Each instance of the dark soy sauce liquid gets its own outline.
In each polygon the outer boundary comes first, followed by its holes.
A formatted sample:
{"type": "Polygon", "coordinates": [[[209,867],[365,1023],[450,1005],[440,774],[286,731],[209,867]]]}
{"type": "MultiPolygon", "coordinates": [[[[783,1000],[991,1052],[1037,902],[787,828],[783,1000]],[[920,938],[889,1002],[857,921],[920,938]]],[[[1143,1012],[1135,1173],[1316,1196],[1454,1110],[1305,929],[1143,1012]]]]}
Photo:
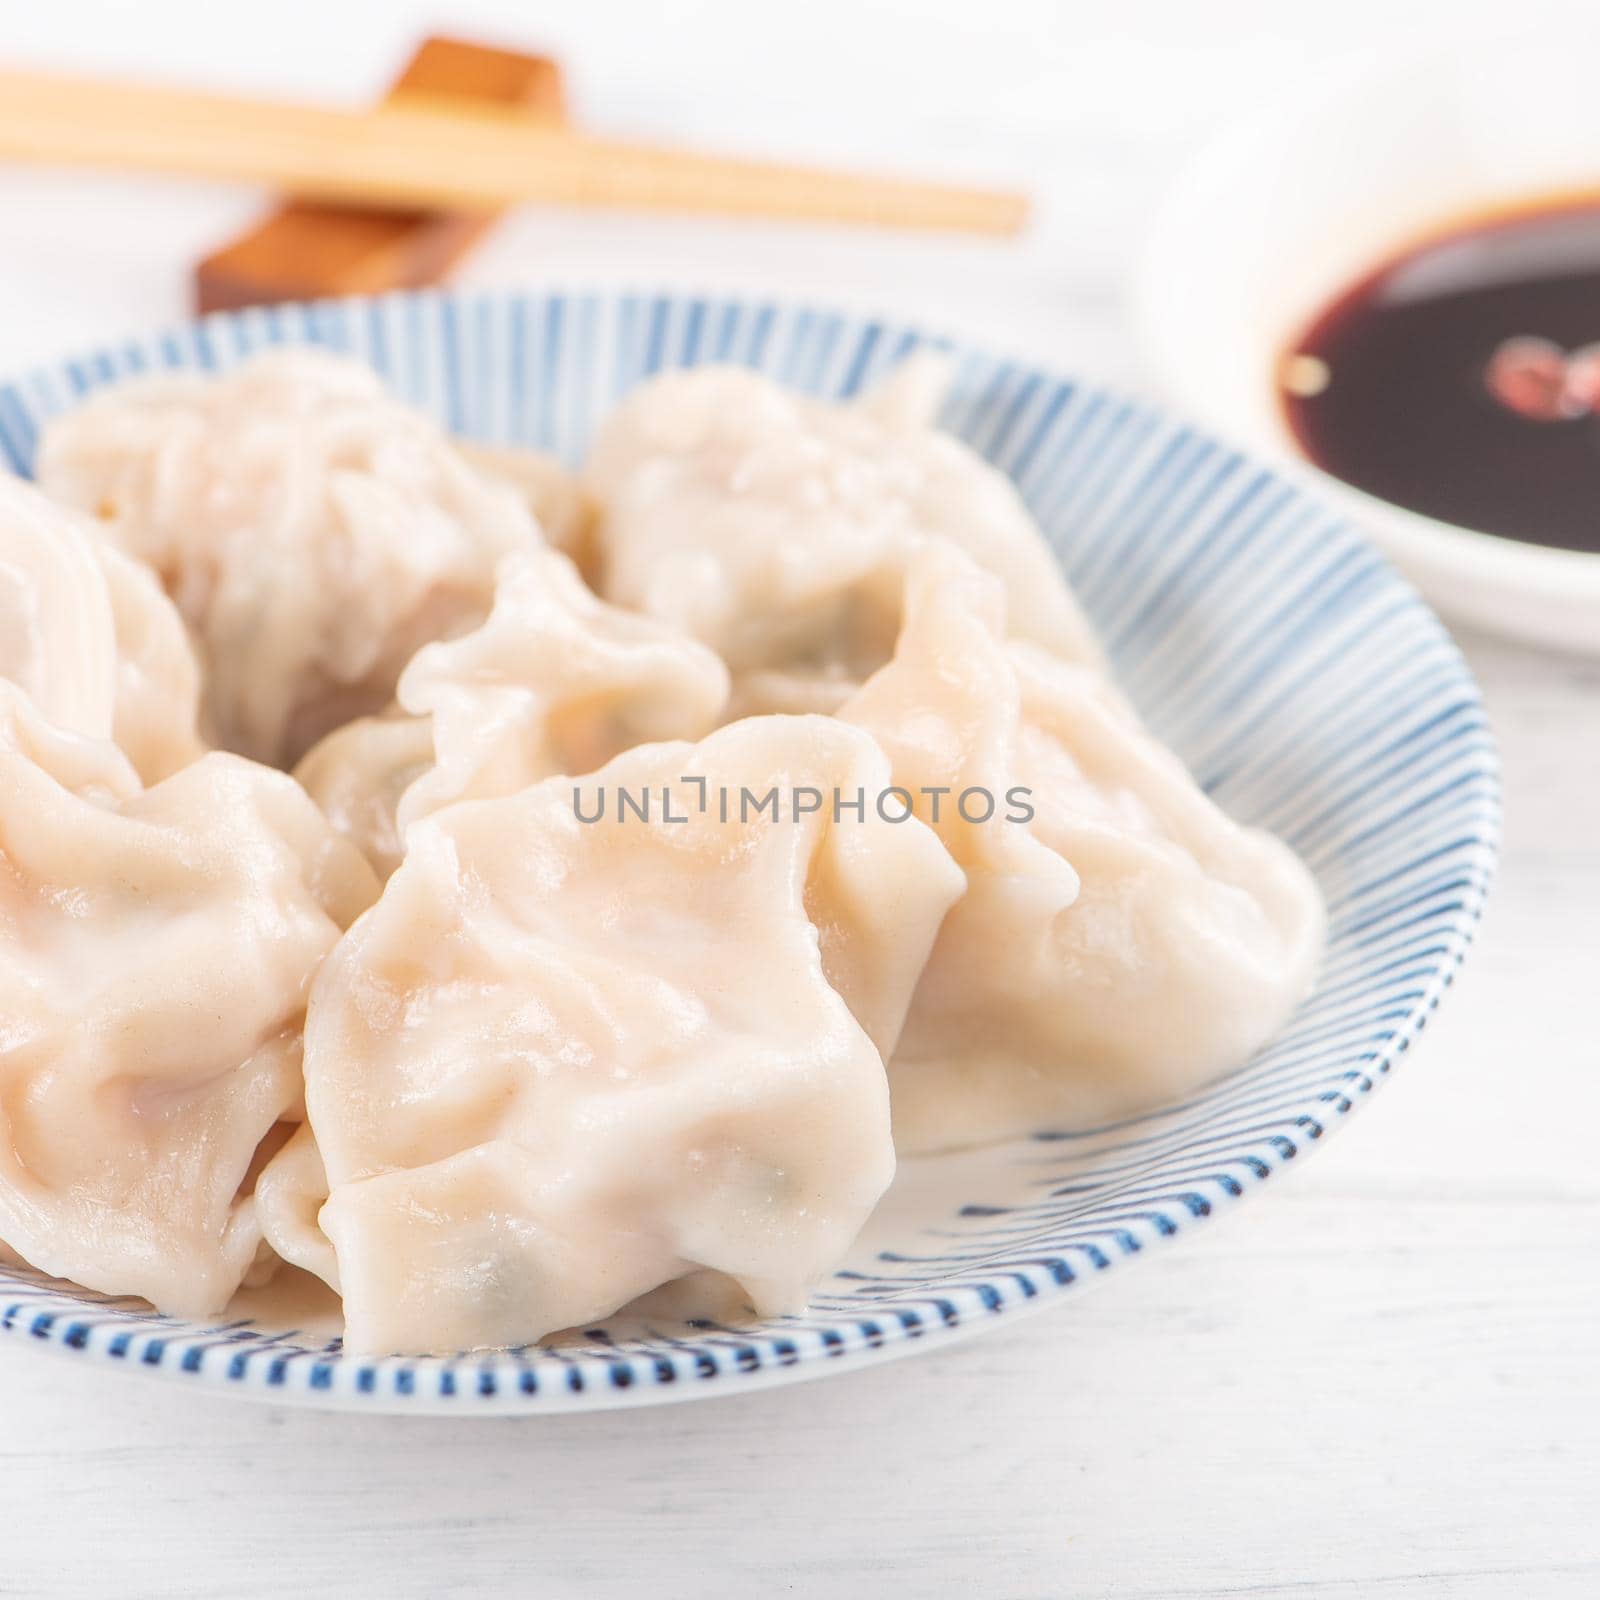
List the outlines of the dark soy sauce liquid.
{"type": "Polygon", "coordinates": [[[1600,341],[1600,200],[1599,196],[1464,225],[1382,265],[1328,306],[1285,357],[1282,397],[1293,434],[1311,462],[1364,491],[1439,519],[1531,543],[1583,551],[1600,551],[1600,413],[1556,421],[1529,420],[1494,399],[1485,384],[1486,368],[1505,340],[1540,336],[1571,351],[1600,341]]]}

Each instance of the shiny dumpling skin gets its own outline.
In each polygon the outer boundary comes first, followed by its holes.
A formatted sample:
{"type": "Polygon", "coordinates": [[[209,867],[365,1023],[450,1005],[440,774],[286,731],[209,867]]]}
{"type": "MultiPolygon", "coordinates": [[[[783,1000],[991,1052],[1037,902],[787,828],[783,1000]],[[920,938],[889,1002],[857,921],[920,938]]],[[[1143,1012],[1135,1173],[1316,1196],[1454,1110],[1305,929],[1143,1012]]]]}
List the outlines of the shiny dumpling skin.
{"type": "Polygon", "coordinates": [[[593,508],[577,475],[548,453],[516,446],[490,445],[457,438],[456,447],[471,464],[485,474],[510,484],[523,498],[549,545],[569,557],[586,577],[592,556],[593,508]]]}
{"type": "Polygon", "coordinates": [[[598,508],[595,535],[599,586],[608,599],[666,620],[718,650],[734,672],[737,710],[795,709],[815,686],[814,710],[833,711],[840,681],[852,687],[888,658],[898,629],[906,563],[930,537],[952,540],[1001,578],[1008,594],[1010,630],[1068,658],[1099,665],[1099,647],[1013,484],[964,445],[927,425],[938,380],[923,368],[890,376],[888,388],[850,405],[827,404],[789,392],[763,376],[743,369],[712,367],[663,374],[629,395],[600,430],[586,469],[586,484],[598,508]]]}
{"type": "Polygon", "coordinates": [[[698,737],[714,727],[728,697],[728,672],[714,652],[653,619],[607,604],[590,591],[569,559],[553,551],[535,551],[508,559],[498,576],[492,613],[480,627],[463,637],[426,646],[406,665],[396,695],[406,712],[430,716],[436,764],[407,789],[399,807],[402,827],[455,800],[508,794],[551,775],[585,775],[637,743],[698,737]]]}
{"type": "Polygon", "coordinates": [[[0,997],[0,1240],[30,1265],[106,1293],[140,1295],[175,1316],[220,1311],[252,1263],[261,1240],[251,1197],[240,1194],[258,1146],[281,1117],[294,1115],[301,1099],[300,1027],[312,973],[377,887],[363,860],[340,841],[289,778],[233,756],[210,754],[147,791],[116,746],[54,729],[14,685],[0,684],[0,997]]]}
{"type": "Polygon", "coordinates": [[[153,568],[189,625],[204,665],[207,732],[222,746],[286,767],[330,728],[387,704],[400,669],[421,644],[480,621],[490,605],[494,570],[501,557],[540,539],[520,492],[473,469],[432,421],[390,398],[372,372],[354,361],[304,349],[269,353],[217,378],[177,375],[131,381],[105,391],[46,426],[39,453],[39,482],[56,498],[96,515],[118,547],[153,568]]]}
{"type": "Polygon", "coordinates": [[[110,737],[116,708],[118,668],[114,614],[92,536],[82,519],[54,505],[32,485],[0,471],[0,679],[18,685],[51,725],[92,738],[110,737]]]}
{"type": "Polygon", "coordinates": [[[398,816],[401,798],[412,783],[432,767],[435,755],[430,721],[393,708],[385,715],[356,718],[322,738],[294,767],[294,776],[325,814],[337,833],[361,851],[380,878],[386,880],[398,866],[405,852],[398,816]]]}
{"type": "Polygon", "coordinates": [[[569,558],[542,548],[508,558],[499,572],[491,615],[471,633],[422,648],[398,681],[396,716],[359,720],[329,735],[300,763],[295,775],[385,876],[399,863],[406,826],[448,803],[511,793],[552,775],[585,775],[634,744],[670,738],[697,738],[717,724],[728,695],[728,672],[714,653],[661,623],[602,602],[587,588],[569,558]]]}
{"type": "Polygon", "coordinates": [[[256,1223],[273,1257],[322,1279],[337,1293],[339,1289],[338,1262],[331,1242],[321,1229],[317,1219],[329,1193],[325,1169],[309,1122],[301,1121],[284,1145],[267,1161],[257,1178],[253,1198],[256,1223]]]}
{"type": "MultiPolygon", "coordinates": [[[[1049,1128],[1084,1127],[1150,1108],[1244,1062],[1276,1033],[1311,986],[1321,951],[1323,915],[1319,891],[1300,860],[1276,837],[1237,825],[1207,798],[1177,758],[1150,735],[1104,677],[1004,637],[1003,596],[993,580],[949,548],[928,550],[912,575],[906,625],[894,658],[839,714],[872,734],[888,753],[897,781],[917,793],[917,813],[932,821],[930,788],[948,787],[935,828],[967,875],[968,892],[945,921],[890,1068],[897,1145],[903,1152],[950,1148],[1049,1128]],[[972,785],[996,795],[994,820],[966,823],[955,802],[972,785]]],[[[985,802],[974,796],[967,810],[981,817],[985,802]]]]}
{"type": "Polygon", "coordinates": [[[197,757],[204,748],[197,731],[199,670],[182,620],[151,573],[107,542],[89,519],[52,501],[24,481],[0,473],[0,678],[17,684],[51,725],[93,738],[113,737],[145,782],[155,782],[197,757]]]}
{"type": "Polygon", "coordinates": [[[655,1286],[704,1267],[736,1280],[763,1313],[799,1310],[812,1284],[838,1261],[891,1177],[894,1163],[881,1049],[890,1048],[941,916],[960,890],[960,875],[928,829],[822,815],[719,821],[722,786],[882,787],[888,776],[881,752],[860,732],[811,717],[750,719],[701,741],[638,747],[585,780],[552,779],[506,798],[453,805],[412,827],[406,861],[318,976],[307,1025],[307,1107],[332,1190],[318,1221],[335,1248],[350,1350],[419,1352],[520,1344],[609,1313],[655,1286]],[[653,821],[616,820],[617,789],[655,795],[653,821]],[[662,786],[685,823],[661,820],[662,786]]]}
{"type": "Polygon", "coordinates": [[[152,572],[103,539],[96,542],[96,552],[111,608],[116,654],[116,679],[112,736],[146,784],[157,783],[198,758],[207,749],[197,730],[201,691],[199,667],[184,623],[152,572]]]}

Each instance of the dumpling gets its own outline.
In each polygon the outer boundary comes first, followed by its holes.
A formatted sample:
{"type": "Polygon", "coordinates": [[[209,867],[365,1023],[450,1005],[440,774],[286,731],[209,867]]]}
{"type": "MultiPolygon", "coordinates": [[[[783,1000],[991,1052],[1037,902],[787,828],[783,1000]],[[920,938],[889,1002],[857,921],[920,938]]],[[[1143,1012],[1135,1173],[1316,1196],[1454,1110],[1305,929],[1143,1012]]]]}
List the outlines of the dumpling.
{"type": "Polygon", "coordinates": [[[540,528],[547,543],[569,557],[587,577],[592,556],[593,508],[578,476],[550,454],[518,447],[487,445],[460,439],[455,442],[462,455],[484,474],[505,481],[518,491],[540,528]]]}
{"type": "Polygon", "coordinates": [[[398,816],[401,798],[412,783],[431,768],[434,759],[433,734],[427,718],[408,715],[396,707],[383,715],[357,718],[319,740],[294,769],[294,777],[321,809],[337,832],[362,852],[381,879],[388,879],[403,857],[404,848],[398,816]]]}
{"type": "Polygon", "coordinates": [[[436,763],[406,793],[399,808],[402,826],[456,800],[511,793],[547,776],[587,774],[636,743],[698,737],[714,727],[728,697],[728,672],[714,652],[661,623],[607,604],[591,593],[568,558],[548,550],[510,558],[498,577],[493,610],[484,624],[467,636],[426,646],[406,665],[396,696],[406,712],[430,716],[436,763]]]}
{"type": "Polygon", "coordinates": [[[77,518],[53,505],[32,486],[0,472],[0,679],[18,685],[53,726],[99,740],[110,737],[116,708],[118,666],[114,614],[93,541],[77,518]]]}
{"type": "Polygon", "coordinates": [[[197,759],[207,748],[198,731],[201,684],[198,664],[184,623],[152,572],[101,538],[96,540],[95,549],[111,608],[116,659],[112,738],[128,757],[144,783],[156,783],[197,759]]]}
{"type": "Polygon", "coordinates": [[[851,402],[852,408],[898,434],[936,428],[938,415],[952,386],[955,366],[948,355],[931,348],[923,348],[913,352],[870,388],[851,402]]]}
{"type": "Polygon", "coordinates": [[[1151,736],[1104,677],[1005,636],[1002,586],[951,547],[930,546],[912,571],[905,624],[894,658],[840,711],[841,718],[871,733],[887,753],[894,776],[967,874],[967,893],[945,920],[890,1067],[897,1145],[906,1152],[977,1143],[1040,1129],[1091,1125],[1151,1107],[1242,1063],[1277,1031],[1311,986],[1321,947],[1323,914],[1316,883],[1292,852],[1273,836],[1235,824],[1205,796],[1178,759],[1151,736]]]}
{"type": "Polygon", "coordinates": [[[309,1122],[302,1120],[289,1138],[262,1167],[254,1187],[255,1220],[272,1255],[319,1278],[339,1292],[338,1264],[331,1241],[321,1230],[317,1219],[329,1193],[326,1171],[309,1122]]]}
{"type": "Polygon", "coordinates": [[[286,767],[327,730],[389,702],[399,670],[421,644],[476,624],[489,611],[495,567],[504,555],[540,542],[522,494],[472,468],[431,421],[388,396],[373,373],[358,363],[306,349],[265,354],[224,377],[169,376],[125,383],[100,395],[46,427],[39,454],[39,481],[54,497],[99,516],[117,546],[154,569],[193,631],[204,669],[207,731],[223,746],[286,767]]]}
{"type": "Polygon", "coordinates": [[[627,398],[599,432],[585,475],[598,510],[595,532],[598,584],[608,599],[670,622],[720,652],[735,675],[732,715],[774,710],[834,710],[858,683],[889,658],[898,631],[907,561],[928,538],[950,539],[1000,577],[1008,594],[1011,630],[1070,659],[1099,664],[1099,647],[1037,528],[1011,482],[957,440],[928,426],[943,383],[940,368],[920,362],[891,377],[887,388],[851,405],[827,404],[788,392],[760,374],[735,368],[702,368],[659,376],[627,398]]]}
{"type": "Polygon", "coordinates": [[[541,548],[509,558],[499,573],[491,616],[471,634],[423,647],[402,673],[396,694],[401,715],[358,721],[332,734],[304,758],[296,775],[335,821],[385,874],[397,866],[408,824],[455,800],[508,794],[554,774],[587,774],[630,746],[651,740],[698,737],[715,726],[728,696],[728,674],[714,652],[658,622],[603,603],[588,590],[568,558],[541,548]]]}
{"type": "Polygon", "coordinates": [[[251,1265],[262,1240],[248,1186],[258,1148],[301,1105],[300,1029],[312,975],[347,925],[377,894],[372,874],[289,778],[231,755],[208,754],[148,791],[116,746],[52,727],[13,683],[0,684],[0,1017],[0,1240],[36,1268],[108,1293],[140,1295],[171,1315],[202,1316],[220,1311],[251,1265]]]}
{"type": "Polygon", "coordinates": [[[19,686],[52,726],[96,739],[114,738],[145,782],[156,781],[197,757],[204,748],[196,729],[199,692],[198,669],[181,619],[151,574],[103,540],[91,521],[53,502],[24,481],[0,473],[0,677],[19,686]]]}
{"type": "MultiPolygon", "coordinates": [[[[501,799],[452,805],[411,828],[405,863],[318,974],[306,1032],[307,1107],[332,1193],[317,1218],[336,1255],[350,1350],[420,1352],[519,1344],[607,1314],[655,1286],[701,1268],[734,1278],[765,1314],[799,1310],[814,1282],[840,1259],[894,1171],[882,1053],[893,1046],[913,985],[962,876],[921,823],[882,821],[871,800],[889,779],[882,753],[865,734],[820,718],[764,718],[731,725],[698,744],[656,744],[629,751],[580,784],[556,778],[501,799]],[[832,804],[866,793],[862,819],[832,804]]],[[[276,1188],[275,1213],[294,1259],[317,1261],[304,1227],[316,1176],[302,1142],[276,1188]]]]}

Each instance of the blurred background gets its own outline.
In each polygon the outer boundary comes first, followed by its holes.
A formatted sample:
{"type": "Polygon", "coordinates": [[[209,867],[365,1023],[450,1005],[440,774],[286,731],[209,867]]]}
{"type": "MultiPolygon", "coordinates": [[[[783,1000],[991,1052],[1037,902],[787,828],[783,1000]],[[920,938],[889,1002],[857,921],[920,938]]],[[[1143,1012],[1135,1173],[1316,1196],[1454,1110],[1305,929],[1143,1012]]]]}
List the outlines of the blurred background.
{"type": "MultiPolygon", "coordinates": [[[[559,57],[575,122],[597,132],[805,161],[1027,187],[1037,200],[1036,222],[1022,241],[997,243],[816,228],[528,210],[510,219],[458,276],[463,283],[595,282],[745,288],[892,310],[1096,376],[1131,382],[1138,370],[1118,316],[1127,276],[1154,204],[1207,135],[1346,55],[1385,55],[1478,31],[1562,26],[1582,15],[1582,4],[1537,0],[1511,7],[1482,0],[1355,0],[1315,7],[1262,0],[1144,0],[1118,7],[1072,1],[816,0],[796,8],[713,0],[647,6],[619,0],[274,0],[273,5],[212,5],[193,0],[61,0],[8,8],[0,48],[5,63],[356,105],[376,100],[426,32],[446,32],[559,57]]],[[[192,261],[260,212],[261,196],[234,187],[0,168],[0,203],[8,220],[0,253],[0,367],[13,368],[185,313],[192,261]]]]}

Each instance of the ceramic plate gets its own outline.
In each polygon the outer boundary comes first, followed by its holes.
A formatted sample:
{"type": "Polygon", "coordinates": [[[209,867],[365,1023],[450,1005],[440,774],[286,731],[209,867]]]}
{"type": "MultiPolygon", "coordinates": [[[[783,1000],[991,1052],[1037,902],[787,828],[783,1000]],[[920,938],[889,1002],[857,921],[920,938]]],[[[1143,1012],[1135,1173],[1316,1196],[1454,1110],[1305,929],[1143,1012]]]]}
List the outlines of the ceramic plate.
{"type": "MultiPolygon", "coordinates": [[[[1138,403],[983,353],[954,347],[958,376],[942,421],[1015,479],[1102,633],[1127,691],[1222,806],[1287,838],[1316,872],[1330,906],[1330,943],[1318,988],[1278,1041],[1238,1072],[1159,1114],[1095,1130],[1042,1128],[1031,1138],[976,1152],[907,1162],[843,1268],[820,1286],[808,1315],[763,1322],[684,1320],[666,1295],[554,1346],[436,1359],[367,1359],[342,1354],[333,1309],[309,1293],[241,1300],[214,1324],[190,1324],[18,1269],[0,1268],[0,1324],[13,1342],[221,1393],[330,1407],[490,1416],[699,1398],[855,1368],[997,1325],[1128,1267],[1310,1154],[1398,1066],[1453,978],[1478,916],[1496,853],[1495,756],[1476,687],[1433,615],[1367,545],[1313,499],[1253,462],[1138,403]]],[[[311,340],[370,361],[399,393],[465,436],[546,447],[576,461],[597,419],[642,378],[665,367],[731,360],[826,397],[852,394],[928,339],[913,329],[816,310],[690,297],[548,295],[402,297],[227,315],[62,364],[0,387],[0,456],[27,472],[42,418],[123,375],[160,368],[222,369],[268,344],[311,340]]]]}

